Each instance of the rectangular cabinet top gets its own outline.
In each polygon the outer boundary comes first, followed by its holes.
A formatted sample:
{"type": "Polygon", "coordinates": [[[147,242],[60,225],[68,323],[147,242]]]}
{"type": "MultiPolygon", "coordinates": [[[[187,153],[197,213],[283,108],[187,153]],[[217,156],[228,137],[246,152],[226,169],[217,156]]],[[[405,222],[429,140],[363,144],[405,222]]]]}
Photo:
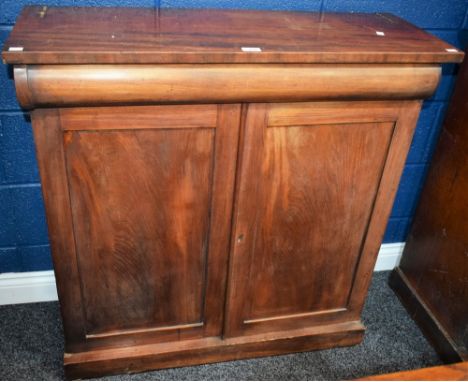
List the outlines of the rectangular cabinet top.
{"type": "Polygon", "coordinates": [[[111,63],[130,64],[134,63],[159,64],[209,63],[420,63],[461,62],[464,56],[461,51],[399,18],[389,14],[358,14],[225,10],[202,9],[94,8],[30,6],[24,9],[3,49],[3,58],[7,63],[18,64],[106,64],[111,63]]]}

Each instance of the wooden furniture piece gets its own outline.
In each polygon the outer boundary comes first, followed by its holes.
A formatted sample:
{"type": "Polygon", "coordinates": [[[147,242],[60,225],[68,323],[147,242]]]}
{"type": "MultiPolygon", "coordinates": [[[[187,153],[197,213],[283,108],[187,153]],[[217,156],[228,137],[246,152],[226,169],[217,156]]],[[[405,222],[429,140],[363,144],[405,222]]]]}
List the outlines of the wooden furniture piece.
{"type": "Polygon", "coordinates": [[[455,90],[440,137],[422,194],[421,198],[400,264],[392,274],[391,285],[408,310],[444,360],[454,362],[468,359],[468,92],[468,65],[465,61],[459,73],[455,90]]]}
{"type": "Polygon", "coordinates": [[[387,374],[370,376],[358,380],[367,381],[466,381],[468,378],[468,362],[461,362],[448,365],[439,366],[420,369],[387,374]]]}
{"type": "Polygon", "coordinates": [[[65,366],[67,377],[88,377],[107,373],[130,372],[355,344],[361,341],[364,331],[360,314],[422,101],[434,92],[440,76],[439,63],[462,61],[463,53],[392,15],[336,14],[210,10],[173,10],[28,7],[23,11],[3,50],[3,58],[14,66],[19,103],[31,112],[66,340],[65,366]]]}

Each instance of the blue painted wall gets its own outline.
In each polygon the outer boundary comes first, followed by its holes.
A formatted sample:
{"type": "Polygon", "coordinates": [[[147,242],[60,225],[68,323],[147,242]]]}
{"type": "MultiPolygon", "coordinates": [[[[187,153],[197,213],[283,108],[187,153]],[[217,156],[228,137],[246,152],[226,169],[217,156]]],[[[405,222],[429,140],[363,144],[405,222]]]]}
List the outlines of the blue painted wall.
{"type": "MultiPolygon", "coordinates": [[[[30,122],[27,116],[20,109],[16,100],[11,68],[1,64],[0,69],[0,273],[42,270],[51,269],[50,251],[30,122]]],[[[301,0],[297,1],[269,0],[109,0],[102,1],[94,0],[75,1],[71,0],[41,0],[42,5],[85,6],[134,6],[244,8],[282,10],[329,11],[390,12],[402,17],[460,48],[466,46],[468,22],[468,4],[466,0],[301,0]]],[[[405,240],[418,197],[453,87],[457,69],[456,65],[444,65],[442,82],[435,95],[425,102],[386,233],[385,242],[397,242],[405,240]]],[[[40,3],[36,1],[16,0],[0,0],[0,47],[11,30],[17,16],[24,5],[40,3]]]]}

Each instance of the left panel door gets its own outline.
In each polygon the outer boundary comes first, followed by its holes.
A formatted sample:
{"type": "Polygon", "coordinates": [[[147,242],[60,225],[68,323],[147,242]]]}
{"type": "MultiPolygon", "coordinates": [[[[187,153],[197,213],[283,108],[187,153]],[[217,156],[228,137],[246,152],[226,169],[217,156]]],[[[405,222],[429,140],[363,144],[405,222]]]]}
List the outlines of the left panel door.
{"type": "Polygon", "coordinates": [[[33,111],[33,123],[58,289],[60,299],[68,352],[133,343],[158,342],[221,335],[231,216],[240,114],[240,105],[197,105],[193,106],[160,106],[48,109],[33,111]]]}

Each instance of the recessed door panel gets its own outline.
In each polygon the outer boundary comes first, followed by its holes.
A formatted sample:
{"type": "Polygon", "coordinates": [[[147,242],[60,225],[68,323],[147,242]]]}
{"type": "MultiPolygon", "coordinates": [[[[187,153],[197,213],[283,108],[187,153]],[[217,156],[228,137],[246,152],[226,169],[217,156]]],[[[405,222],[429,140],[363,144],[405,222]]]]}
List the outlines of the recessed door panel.
{"type": "Polygon", "coordinates": [[[257,291],[250,296],[246,319],[251,320],[291,314],[345,308],[350,291],[353,274],[375,197],[393,127],[393,122],[352,124],[272,127],[266,129],[259,188],[265,197],[258,200],[256,221],[258,225],[255,236],[249,282],[249,290],[257,291]]]}
{"type": "Polygon", "coordinates": [[[215,129],[155,129],[94,132],[71,131],[65,133],[67,164],[78,258],[88,334],[102,333],[110,330],[162,326],[200,324],[203,320],[203,288],[205,284],[205,272],[209,223],[210,191],[213,176],[214,138],[215,129]]]}

